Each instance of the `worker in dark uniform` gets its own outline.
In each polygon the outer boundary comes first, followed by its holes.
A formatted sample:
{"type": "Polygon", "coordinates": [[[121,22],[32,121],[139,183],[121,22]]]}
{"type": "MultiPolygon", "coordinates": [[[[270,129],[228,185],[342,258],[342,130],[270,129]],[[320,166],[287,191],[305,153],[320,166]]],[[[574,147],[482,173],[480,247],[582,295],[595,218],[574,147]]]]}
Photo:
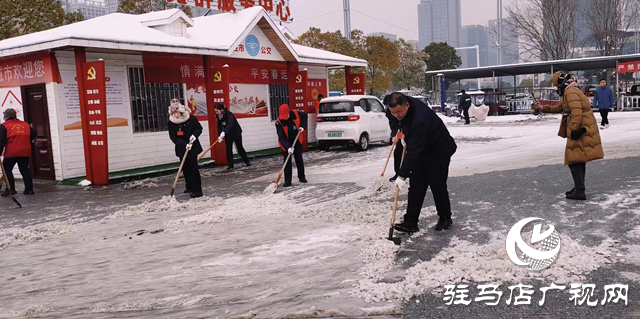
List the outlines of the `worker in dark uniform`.
{"type": "Polygon", "coordinates": [[[215,111],[218,118],[217,125],[218,135],[219,133],[218,142],[220,144],[224,138],[226,146],[226,154],[228,165],[227,169],[230,170],[234,168],[233,157],[233,144],[235,143],[238,152],[246,166],[251,166],[242,143],[242,130],[240,125],[233,113],[226,109],[226,107],[222,104],[217,104],[215,107],[215,111]]]}
{"type": "Polygon", "coordinates": [[[25,185],[24,195],[34,195],[32,177],[29,167],[29,163],[32,152],[31,145],[36,137],[36,131],[26,122],[17,119],[17,113],[14,109],[10,108],[4,111],[4,121],[0,127],[0,154],[4,153],[4,159],[2,164],[6,173],[10,188],[1,193],[2,197],[17,194],[14,177],[12,171],[17,163],[25,185]]]}
{"type": "Polygon", "coordinates": [[[389,109],[389,101],[392,95],[388,95],[384,98],[383,102],[387,119],[388,119],[391,132],[392,143],[396,145],[394,151],[394,170],[395,174],[389,181],[393,182],[397,179],[400,166],[402,158],[403,146],[399,141],[399,140],[396,136],[398,132],[400,122],[391,113],[389,109]]]}
{"type": "Polygon", "coordinates": [[[396,230],[410,233],[419,231],[418,221],[428,186],[431,188],[439,218],[439,220],[434,229],[439,231],[448,228],[452,225],[450,201],[447,186],[447,181],[450,161],[457,148],[456,144],[443,122],[430,107],[418,100],[406,96],[401,93],[393,93],[389,102],[389,108],[391,112],[400,122],[400,128],[405,135],[406,153],[404,161],[399,171],[395,184],[401,189],[406,188],[407,184],[406,178],[409,178],[409,188],[407,212],[402,223],[394,225],[396,230]]]}
{"type": "MultiPolygon", "coordinates": [[[[279,109],[279,117],[275,124],[280,146],[283,151],[284,159],[290,154],[295,158],[296,165],[298,172],[298,178],[301,183],[307,183],[305,176],[304,164],[302,156],[302,152],[303,134],[300,135],[295,145],[293,143],[298,133],[304,132],[307,128],[308,120],[308,116],[305,112],[296,110],[291,110],[287,104],[282,104],[279,109]]],[[[285,166],[285,181],[282,187],[290,187],[292,184],[292,159],[290,159],[285,166]]]]}
{"type": "Polygon", "coordinates": [[[197,157],[203,150],[198,138],[202,134],[203,128],[195,116],[190,116],[189,110],[177,99],[173,99],[169,108],[169,118],[168,129],[170,138],[175,145],[175,154],[182,161],[185,152],[189,151],[184,163],[183,169],[186,185],[185,193],[190,193],[191,198],[203,197],[201,182],[201,177],[199,171],[197,157]]]}
{"type": "Polygon", "coordinates": [[[467,95],[465,90],[461,90],[461,94],[462,94],[460,98],[459,104],[462,108],[465,120],[465,125],[471,124],[470,123],[469,109],[471,106],[471,98],[468,94],[467,95]]]}

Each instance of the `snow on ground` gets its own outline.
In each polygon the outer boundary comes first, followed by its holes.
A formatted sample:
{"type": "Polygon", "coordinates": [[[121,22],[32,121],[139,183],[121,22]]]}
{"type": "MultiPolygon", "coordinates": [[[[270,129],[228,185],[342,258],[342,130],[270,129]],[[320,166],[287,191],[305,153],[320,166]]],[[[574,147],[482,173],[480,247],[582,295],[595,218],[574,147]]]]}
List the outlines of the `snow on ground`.
{"type": "MultiPolygon", "coordinates": [[[[542,278],[559,282],[581,279],[585,274],[610,262],[626,250],[609,239],[596,247],[586,247],[566,234],[561,234],[563,249],[554,267],[535,275],[516,267],[505,256],[503,234],[493,233],[488,243],[479,244],[456,238],[432,259],[417,262],[408,269],[401,280],[392,283],[384,279],[404,261],[395,259],[400,248],[387,239],[395,191],[391,183],[383,183],[380,192],[368,187],[379,178],[388,154],[388,147],[377,147],[365,152],[345,151],[341,159],[322,162],[335,153],[315,151],[304,156],[321,164],[307,166],[308,185],[269,195],[261,192],[228,198],[206,197],[189,201],[181,201],[168,197],[123,209],[99,221],[73,220],[45,223],[21,229],[13,228],[0,230],[3,277],[8,283],[0,295],[0,317],[49,316],[75,315],[96,318],[109,318],[136,310],[135,317],[157,317],[170,312],[184,316],[255,317],[277,317],[390,315],[400,311],[402,301],[426,291],[437,291],[444,284],[463,281],[497,281],[542,278]],[[348,186],[354,184],[360,188],[355,192],[348,186]]],[[[452,161],[451,175],[456,176],[561,163],[565,140],[556,137],[559,119],[538,120],[532,116],[489,117],[486,122],[465,126],[450,122],[449,129],[458,142],[458,150],[452,161]]],[[[639,113],[611,113],[611,128],[601,132],[606,158],[640,156],[640,151],[632,141],[640,140],[639,113]]],[[[640,192],[630,189],[628,194],[610,195],[603,205],[619,207],[638,201],[640,192]]],[[[269,183],[277,177],[271,173],[233,186],[240,188],[249,183],[269,183]]],[[[217,169],[204,172],[213,176],[243,174],[241,170],[226,172],[217,169]]],[[[406,201],[399,200],[397,217],[399,222],[406,208],[406,201]]],[[[421,218],[433,218],[435,208],[424,208],[421,218]]],[[[490,202],[460,204],[476,208],[491,207],[490,202]]],[[[640,255],[630,254],[623,258],[640,263],[640,255]]],[[[390,165],[386,179],[394,173],[390,165]]],[[[412,238],[425,236],[424,230],[412,238]]],[[[476,232],[490,231],[479,227],[476,232]]]]}

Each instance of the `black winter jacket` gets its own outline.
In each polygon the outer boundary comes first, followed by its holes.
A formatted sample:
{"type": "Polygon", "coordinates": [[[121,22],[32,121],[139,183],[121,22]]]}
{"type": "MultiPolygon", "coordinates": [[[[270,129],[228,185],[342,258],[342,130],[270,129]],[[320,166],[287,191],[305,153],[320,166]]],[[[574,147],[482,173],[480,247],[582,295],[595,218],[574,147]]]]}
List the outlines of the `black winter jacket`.
{"type": "Polygon", "coordinates": [[[222,114],[222,119],[218,119],[217,124],[217,129],[219,136],[223,130],[225,132],[225,136],[235,137],[239,136],[242,132],[241,127],[235,116],[231,111],[225,110],[222,114]]]}
{"type": "Polygon", "coordinates": [[[197,138],[194,142],[190,151],[188,157],[195,157],[204,150],[203,149],[198,138],[203,133],[203,128],[195,116],[190,116],[188,120],[181,124],[177,124],[169,121],[168,126],[169,135],[175,146],[175,155],[181,158],[184,156],[186,149],[186,145],[188,144],[190,136],[193,135],[197,138]]]}
{"type": "Polygon", "coordinates": [[[444,123],[430,107],[421,101],[408,97],[410,106],[406,116],[400,122],[400,126],[405,135],[406,149],[406,153],[405,158],[398,175],[402,177],[409,177],[413,167],[419,165],[430,166],[430,161],[441,156],[450,156],[455,153],[457,146],[454,140],[449,133],[444,123]]]}

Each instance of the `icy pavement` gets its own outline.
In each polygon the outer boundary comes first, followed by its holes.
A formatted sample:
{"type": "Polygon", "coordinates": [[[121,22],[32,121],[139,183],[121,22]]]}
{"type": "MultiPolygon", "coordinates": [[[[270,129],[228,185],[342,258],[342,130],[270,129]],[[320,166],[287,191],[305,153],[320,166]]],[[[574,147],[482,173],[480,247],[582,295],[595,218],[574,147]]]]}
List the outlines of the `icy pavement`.
{"type": "MultiPolygon", "coordinates": [[[[391,316],[403,313],[409,317],[469,317],[469,309],[444,306],[440,293],[444,284],[470,282],[518,283],[529,280],[564,282],[616,280],[634,283],[640,279],[640,248],[636,244],[640,234],[640,174],[636,168],[640,160],[639,113],[611,113],[611,128],[602,132],[606,160],[587,165],[588,202],[578,203],[565,200],[562,193],[571,186],[569,170],[562,165],[564,141],[556,136],[559,119],[536,120],[530,116],[489,118],[487,122],[464,126],[454,123],[448,124],[460,147],[452,160],[450,187],[455,224],[454,229],[437,234],[430,229],[437,219],[429,192],[421,218],[421,233],[404,237],[400,248],[386,239],[394,191],[389,183],[377,193],[368,188],[379,177],[390,148],[378,145],[363,153],[345,147],[330,151],[304,154],[309,185],[298,184],[294,174],[294,188],[281,189],[274,195],[263,195],[264,188],[276,178],[281,165],[281,157],[256,160],[253,167],[228,172],[222,169],[203,170],[205,198],[190,200],[181,193],[174,199],[166,197],[172,181],[171,176],[126,184],[87,188],[36,185],[36,197],[17,196],[26,209],[15,210],[8,199],[0,214],[0,317],[125,318],[188,317],[245,318],[391,316]],[[535,276],[515,266],[505,257],[504,236],[513,223],[529,215],[545,218],[558,227],[564,246],[555,266],[535,276]]],[[[484,313],[489,317],[540,314],[521,307],[509,315],[507,307],[500,314],[484,313]]],[[[406,193],[399,200],[398,220],[406,207],[406,193]]],[[[393,175],[392,160],[386,176],[393,175]]],[[[631,304],[625,311],[640,311],[631,304]]]]}

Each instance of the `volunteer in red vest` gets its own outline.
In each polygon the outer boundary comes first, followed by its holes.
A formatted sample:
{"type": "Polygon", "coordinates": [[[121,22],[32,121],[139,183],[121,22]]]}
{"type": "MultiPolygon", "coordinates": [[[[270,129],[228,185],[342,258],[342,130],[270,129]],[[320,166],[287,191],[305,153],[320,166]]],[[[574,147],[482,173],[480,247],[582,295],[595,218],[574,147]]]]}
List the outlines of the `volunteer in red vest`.
{"type": "Polygon", "coordinates": [[[282,104],[279,109],[279,118],[276,122],[276,128],[280,146],[283,151],[284,159],[291,153],[292,157],[287,163],[285,167],[285,182],[282,187],[290,187],[292,184],[292,161],[294,158],[298,172],[298,178],[301,183],[306,183],[307,181],[305,177],[304,164],[302,156],[302,152],[303,134],[300,135],[295,146],[293,143],[298,133],[302,133],[307,128],[308,120],[308,116],[305,112],[296,110],[291,110],[287,104],[282,104]]]}
{"type": "MultiPolygon", "coordinates": [[[[5,122],[0,125],[0,155],[4,150],[4,156],[3,165],[8,178],[11,190],[11,196],[16,194],[14,177],[12,171],[17,163],[23,179],[25,186],[24,194],[30,195],[34,194],[33,185],[29,164],[31,153],[31,143],[36,139],[36,131],[31,128],[26,122],[17,119],[17,115],[14,109],[9,108],[3,113],[5,122]]],[[[5,190],[0,195],[5,197],[10,195],[9,190],[5,190]]]]}

